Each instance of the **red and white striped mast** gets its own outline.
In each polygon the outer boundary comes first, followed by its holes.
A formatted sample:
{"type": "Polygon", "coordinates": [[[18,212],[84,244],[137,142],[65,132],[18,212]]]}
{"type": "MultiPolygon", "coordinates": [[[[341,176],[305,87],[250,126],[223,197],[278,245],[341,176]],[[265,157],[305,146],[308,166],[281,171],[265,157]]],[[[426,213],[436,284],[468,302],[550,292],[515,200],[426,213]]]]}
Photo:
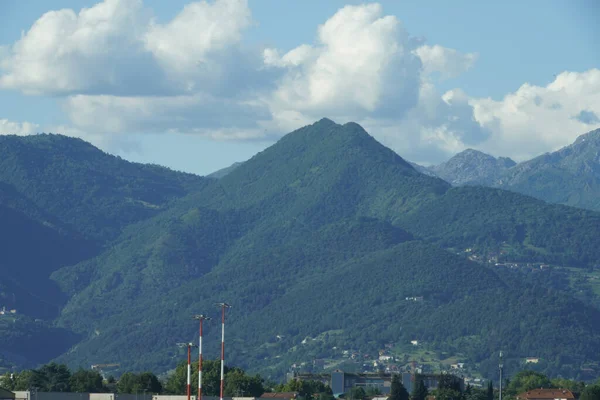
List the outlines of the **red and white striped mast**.
{"type": "Polygon", "coordinates": [[[191,398],[191,348],[196,346],[192,343],[178,343],[176,344],[180,347],[187,347],[187,399],[190,400],[191,398]]]}
{"type": "Polygon", "coordinates": [[[222,312],[222,330],[221,353],[221,371],[220,394],[220,400],[223,400],[224,382],[224,344],[225,316],[225,312],[226,308],[231,308],[231,305],[224,303],[217,303],[216,305],[220,307],[222,312]]]}
{"type": "Polygon", "coordinates": [[[202,354],[202,350],[203,328],[203,320],[210,320],[211,318],[202,314],[196,315],[192,318],[199,321],[199,342],[198,346],[199,350],[198,369],[198,400],[202,400],[202,360],[203,362],[202,354]]]}

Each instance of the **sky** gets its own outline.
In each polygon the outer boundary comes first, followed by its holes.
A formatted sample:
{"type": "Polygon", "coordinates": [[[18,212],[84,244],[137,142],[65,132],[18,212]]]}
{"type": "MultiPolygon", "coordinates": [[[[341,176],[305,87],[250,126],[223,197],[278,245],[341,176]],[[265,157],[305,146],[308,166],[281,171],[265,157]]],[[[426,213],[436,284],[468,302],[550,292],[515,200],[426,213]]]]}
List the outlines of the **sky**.
{"type": "Polygon", "coordinates": [[[133,161],[165,165],[174,169],[204,175],[255,155],[285,134],[326,117],[339,123],[358,122],[375,138],[408,160],[426,165],[437,164],[468,147],[522,161],[573,143],[577,136],[600,127],[600,11],[600,2],[593,0],[508,0],[501,2],[466,0],[394,0],[375,2],[327,0],[219,0],[194,2],[182,0],[0,0],[0,134],[34,134],[48,131],[82,138],[108,152],[133,161]]]}

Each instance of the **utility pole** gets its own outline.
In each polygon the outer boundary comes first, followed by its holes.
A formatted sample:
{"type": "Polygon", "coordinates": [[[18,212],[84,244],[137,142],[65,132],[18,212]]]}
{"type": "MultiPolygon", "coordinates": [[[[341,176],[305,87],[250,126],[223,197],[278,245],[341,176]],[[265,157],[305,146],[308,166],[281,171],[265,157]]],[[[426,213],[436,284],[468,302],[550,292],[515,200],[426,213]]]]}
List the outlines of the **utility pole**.
{"type": "Polygon", "coordinates": [[[192,343],[177,343],[178,348],[179,347],[187,347],[187,399],[190,400],[191,398],[191,348],[196,346],[192,343]]]}
{"type": "Polygon", "coordinates": [[[203,320],[210,320],[211,318],[202,314],[193,316],[193,320],[194,319],[199,321],[199,346],[198,344],[199,349],[198,372],[198,400],[202,400],[202,360],[203,362],[202,354],[202,350],[203,328],[203,320]]]}
{"type": "Polygon", "coordinates": [[[499,390],[499,400],[502,400],[502,377],[503,367],[503,363],[502,361],[503,355],[502,351],[500,351],[499,358],[500,359],[499,366],[500,377],[499,390]]]}
{"type": "Polygon", "coordinates": [[[224,344],[225,316],[225,312],[226,308],[231,308],[231,305],[224,303],[217,303],[216,305],[220,307],[222,312],[222,330],[221,353],[221,371],[220,394],[220,400],[223,400],[224,382],[224,344]]]}

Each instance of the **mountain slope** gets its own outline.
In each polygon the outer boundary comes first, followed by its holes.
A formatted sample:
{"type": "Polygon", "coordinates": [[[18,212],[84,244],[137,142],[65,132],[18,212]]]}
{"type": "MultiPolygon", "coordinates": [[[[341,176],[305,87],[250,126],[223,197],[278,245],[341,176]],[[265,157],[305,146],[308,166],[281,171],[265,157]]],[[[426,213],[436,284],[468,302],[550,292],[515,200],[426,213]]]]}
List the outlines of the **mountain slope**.
{"type": "MultiPolygon", "coordinates": [[[[441,246],[497,246],[506,241],[522,253],[587,266],[600,258],[599,214],[546,204],[522,195],[486,188],[455,188],[442,180],[420,174],[403,159],[374,140],[358,124],[339,125],[325,119],[291,133],[222,178],[178,200],[158,215],[126,228],[113,246],[97,257],[57,271],[51,277],[71,296],[58,321],[60,326],[85,336],[75,349],[58,358],[75,365],[96,362],[121,362],[124,368],[166,370],[177,361],[174,342],[193,339],[196,329],[189,316],[199,312],[217,312],[211,304],[224,300],[235,304],[229,315],[228,339],[231,362],[263,371],[276,378],[293,362],[331,355],[333,347],[351,347],[374,353],[389,341],[400,342],[419,336],[438,348],[465,351],[474,362],[484,362],[495,349],[504,348],[523,358],[531,351],[553,360],[562,359],[554,374],[564,366],[577,369],[585,360],[597,360],[600,347],[600,312],[572,299],[567,292],[540,292],[520,282],[506,282],[493,271],[443,250],[441,246]],[[306,336],[328,338],[306,347],[301,343],[306,336]],[[425,296],[424,303],[406,302],[405,296],[425,296]],[[496,315],[505,316],[502,328],[498,331],[496,315]]],[[[217,343],[218,325],[207,326],[207,343],[217,343]]],[[[207,348],[209,356],[216,355],[217,345],[207,348]]]]}
{"type": "Polygon", "coordinates": [[[600,210],[600,129],[581,135],[573,144],[552,153],[546,154],[515,166],[493,182],[493,186],[514,191],[532,196],[549,202],[558,203],[595,210],[600,210]]]}
{"type": "Polygon", "coordinates": [[[509,158],[502,157],[498,158],[470,148],[459,153],[446,162],[429,168],[435,175],[456,186],[460,185],[473,184],[489,185],[496,181],[506,170],[517,165],[514,161],[509,158]]]}
{"type": "Polygon", "coordinates": [[[207,177],[212,178],[219,179],[225,176],[244,163],[241,162],[236,162],[234,163],[228,167],[223,168],[212,173],[208,175],[207,176],[207,177]]]}
{"type": "Polygon", "coordinates": [[[203,184],[203,178],[173,171],[157,166],[131,163],[103,152],[82,140],[59,135],[44,134],[22,137],[0,134],[0,181],[8,184],[38,207],[87,237],[102,241],[109,240],[118,235],[123,227],[154,215],[172,199],[183,196],[203,184]]]}

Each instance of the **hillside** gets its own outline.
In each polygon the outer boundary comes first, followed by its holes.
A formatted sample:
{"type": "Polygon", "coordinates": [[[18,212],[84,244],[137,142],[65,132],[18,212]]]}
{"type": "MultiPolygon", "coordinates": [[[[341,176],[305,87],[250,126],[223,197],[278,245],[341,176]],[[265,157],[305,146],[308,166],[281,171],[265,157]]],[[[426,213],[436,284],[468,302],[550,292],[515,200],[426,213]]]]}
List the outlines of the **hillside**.
{"type": "Polygon", "coordinates": [[[225,176],[241,165],[242,165],[242,162],[236,162],[229,166],[216,171],[208,175],[207,176],[207,177],[212,178],[219,179],[225,176]]]}
{"type": "MultiPolygon", "coordinates": [[[[443,247],[495,247],[505,242],[514,246],[516,254],[588,267],[600,258],[600,214],[547,204],[518,194],[477,187],[453,188],[443,180],[418,173],[407,161],[374,140],[358,124],[339,125],[326,119],[291,133],[222,178],[170,204],[169,208],[153,217],[127,227],[111,247],[98,256],[55,272],[52,277],[70,297],[58,320],[59,326],[85,337],[73,350],[58,358],[74,365],[99,362],[122,362],[123,368],[165,370],[171,368],[179,357],[174,342],[193,339],[196,327],[189,317],[198,312],[218,313],[212,303],[225,300],[235,305],[228,316],[228,361],[277,378],[294,362],[331,355],[334,347],[377,352],[385,342],[403,342],[417,337],[440,349],[461,350],[474,362],[485,362],[498,347],[522,357],[535,353],[562,363],[551,363],[553,373],[571,374],[585,361],[600,361],[600,312],[573,299],[568,292],[537,289],[518,281],[507,282],[493,271],[448,252],[443,247]],[[422,303],[406,302],[406,296],[425,296],[422,303]],[[303,344],[306,337],[321,339],[303,344]],[[497,329],[498,318],[503,318],[502,329],[497,329]]],[[[218,323],[207,327],[208,356],[217,356],[218,323]]]]}
{"type": "Polygon", "coordinates": [[[493,186],[514,191],[532,196],[546,201],[595,210],[600,210],[600,129],[599,129],[580,136],[574,143],[555,152],[543,155],[513,167],[500,177],[494,181],[493,186]]]}
{"type": "Polygon", "coordinates": [[[490,185],[502,176],[505,171],[517,164],[509,158],[502,157],[498,158],[470,148],[459,153],[446,162],[427,168],[437,176],[456,186],[461,185],[473,184],[490,185]]]}
{"type": "Polygon", "coordinates": [[[203,178],[188,174],[176,172],[159,166],[132,163],[103,152],[82,140],[59,135],[43,134],[24,137],[0,134],[0,182],[9,185],[33,204],[84,236],[101,242],[112,239],[127,225],[155,215],[172,199],[180,197],[203,185],[203,178]]]}

